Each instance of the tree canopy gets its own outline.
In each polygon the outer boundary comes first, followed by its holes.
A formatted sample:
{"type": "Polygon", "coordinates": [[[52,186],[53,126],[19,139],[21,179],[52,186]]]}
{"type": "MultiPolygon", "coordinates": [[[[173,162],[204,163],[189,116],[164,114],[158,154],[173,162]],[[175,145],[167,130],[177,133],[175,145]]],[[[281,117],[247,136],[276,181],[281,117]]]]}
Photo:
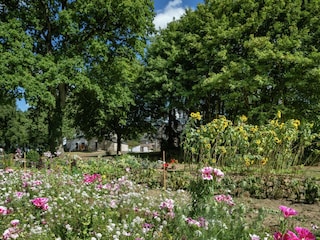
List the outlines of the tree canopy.
{"type": "MultiPolygon", "coordinates": [[[[207,0],[194,11],[189,10],[180,20],[172,22],[155,37],[148,52],[148,72],[149,76],[146,80],[150,86],[163,86],[157,89],[156,96],[163,96],[167,93],[172,95],[169,100],[173,108],[180,109],[186,112],[195,111],[201,111],[207,121],[218,115],[227,115],[231,120],[242,114],[247,115],[256,122],[262,122],[266,119],[274,116],[276,110],[282,110],[286,117],[305,118],[312,120],[316,119],[319,112],[319,48],[319,17],[320,3],[316,1],[253,1],[235,1],[207,0]]],[[[163,106],[169,102],[165,99],[163,106]]]]}
{"type": "MultiPolygon", "coordinates": [[[[38,113],[46,112],[47,116],[48,136],[49,149],[53,151],[58,144],[62,141],[65,110],[66,105],[73,93],[78,93],[82,91],[94,91],[98,98],[102,99],[113,93],[116,88],[121,88],[122,84],[112,85],[106,85],[102,80],[108,78],[113,78],[113,83],[116,83],[116,71],[109,71],[111,66],[115,66],[121,58],[130,60],[143,53],[148,36],[153,30],[152,20],[154,16],[152,0],[140,0],[136,1],[130,0],[115,1],[109,0],[79,1],[57,0],[52,1],[44,0],[30,0],[24,1],[16,0],[2,2],[0,15],[1,23],[1,42],[2,50],[11,58],[1,65],[4,70],[1,75],[1,84],[12,91],[22,87],[25,91],[25,97],[32,108],[39,109],[38,113]],[[104,72],[99,75],[95,73],[99,68],[104,72]],[[102,79],[95,79],[102,75],[102,79]],[[106,65],[109,68],[103,69],[106,65]]],[[[122,98],[109,98],[104,101],[117,101],[109,104],[117,105],[122,98]]]]}

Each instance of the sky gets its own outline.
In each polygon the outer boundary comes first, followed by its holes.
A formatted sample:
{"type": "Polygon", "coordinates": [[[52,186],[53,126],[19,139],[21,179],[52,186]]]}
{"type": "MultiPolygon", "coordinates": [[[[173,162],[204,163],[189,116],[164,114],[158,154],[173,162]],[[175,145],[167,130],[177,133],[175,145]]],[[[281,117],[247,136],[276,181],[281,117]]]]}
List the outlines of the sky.
{"type": "Polygon", "coordinates": [[[154,24],[155,24],[157,31],[159,28],[165,28],[167,24],[168,23],[174,19],[178,20],[184,13],[186,8],[190,8],[195,9],[199,3],[203,3],[205,1],[201,0],[154,0],[154,4],[155,8],[156,16],[154,20],[154,24]]]}
{"type": "MultiPolygon", "coordinates": [[[[154,0],[154,4],[156,15],[154,21],[155,26],[157,30],[160,28],[162,29],[166,27],[168,23],[172,21],[173,19],[178,20],[184,13],[187,8],[195,9],[199,3],[203,3],[205,1],[201,0],[154,0]]],[[[17,106],[19,110],[25,111],[29,107],[26,103],[24,99],[20,99],[22,100],[17,100],[17,106]]]]}

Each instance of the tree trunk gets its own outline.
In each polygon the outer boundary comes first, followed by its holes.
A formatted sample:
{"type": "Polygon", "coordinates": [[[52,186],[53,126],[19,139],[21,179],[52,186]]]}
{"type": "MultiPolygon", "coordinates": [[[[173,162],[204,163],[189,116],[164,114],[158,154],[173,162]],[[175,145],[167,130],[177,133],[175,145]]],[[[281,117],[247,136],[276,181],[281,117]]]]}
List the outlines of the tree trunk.
{"type": "Polygon", "coordinates": [[[62,137],[63,115],[63,109],[65,105],[66,97],[66,87],[64,83],[58,85],[58,92],[56,96],[56,103],[55,107],[48,115],[48,134],[49,132],[48,141],[49,149],[52,153],[56,151],[57,146],[58,146],[63,143],[62,142],[62,137]]]}

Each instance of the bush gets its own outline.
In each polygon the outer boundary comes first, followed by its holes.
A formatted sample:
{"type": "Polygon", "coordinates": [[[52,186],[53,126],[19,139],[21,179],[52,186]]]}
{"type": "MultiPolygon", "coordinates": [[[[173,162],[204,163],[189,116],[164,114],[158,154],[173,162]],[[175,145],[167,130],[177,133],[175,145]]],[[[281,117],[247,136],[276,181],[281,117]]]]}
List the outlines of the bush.
{"type": "Polygon", "coordinates": [[[40,155],[37,151],[33,150],[29,150],[31,151],[27,152],[26,156],[27,162],[27,166],[30,167],[39,167],[41,164],[41,160],[40,155]]]}

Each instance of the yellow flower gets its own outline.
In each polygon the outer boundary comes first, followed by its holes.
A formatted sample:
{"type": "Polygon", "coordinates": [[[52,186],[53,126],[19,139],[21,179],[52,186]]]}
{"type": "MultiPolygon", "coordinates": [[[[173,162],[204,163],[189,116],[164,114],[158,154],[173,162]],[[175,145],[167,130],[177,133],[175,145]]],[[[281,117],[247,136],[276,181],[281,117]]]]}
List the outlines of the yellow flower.
{"type": "Polygon", "coordinates": [[[261,143],[261,140],[259,139],[258,139],[254,142],[258,145],[262,144],[261,143]]]}
{"type": "Polygon", "coordinates": [[[251,164],[249,160],[247,161],[246,159],[245,164],[248,168],[251,164]]]}
{"type": "Polygon", "coordinates": [[[190,117],[196,120],[201,120],[201,117],[200,112],[195,112],[197,113],[193,112],[190,114],[190,117]]]}
{"type": "Polygon", "coordinates": [[[250,130],[253,134],[254,133],[258,131],[258,126],[253,126],[255,127],[251,127],[250,130]]]}
{"type": "Polygon", "coordinates": [[[251,165],[251,162],[249,158],[247,157],[245,157],[244,160],[245,160],[245,164],[247,167],[251,165]]]}
{"type": "Polygon", "coordinates": [[[225,147],[223,146],[221,146],[220,149],[223,154],[225,154],[227,151],[225,147]]]}
{"type": "Polygon", "coordinates": [[[281,144],[282,141],[277,137],[274,138],[274,139],[277,144],[281,144]]]}
{"type": "Polygon", "coordinates": [[[211,144],[209,143],[205,145],[206,150],[207,149],[210,149],[211,148],[211,144]]]}
{"type": "Polygon", "coordinates": [[[243,114],[240,118],[240,120],[243,122],[245,122],[249,119],[244,115],[243,114]]]}
{"type": "Polygon", "coordinates": [[[293,126],[297,129],[300,125],[300,121],[298,120],[294,120],[293,122],[293,126]]]}
{"type": "Polygon", "coordinates": [[[280,109],[277,113],[277,116],[280,120],[281,116],[281,112],[280,109]]]}
{"type": "Polygon", "coordinates": [[[266,165],[267,161],[268,163],[268,158],[263,158],[261,161],[262,166],[263,165],[266,165]]]}
{"type": "Polygon", "coordinates": [[[214,164],[216,163],[216,159],[214,158],[210,161],[214,164]]]}

